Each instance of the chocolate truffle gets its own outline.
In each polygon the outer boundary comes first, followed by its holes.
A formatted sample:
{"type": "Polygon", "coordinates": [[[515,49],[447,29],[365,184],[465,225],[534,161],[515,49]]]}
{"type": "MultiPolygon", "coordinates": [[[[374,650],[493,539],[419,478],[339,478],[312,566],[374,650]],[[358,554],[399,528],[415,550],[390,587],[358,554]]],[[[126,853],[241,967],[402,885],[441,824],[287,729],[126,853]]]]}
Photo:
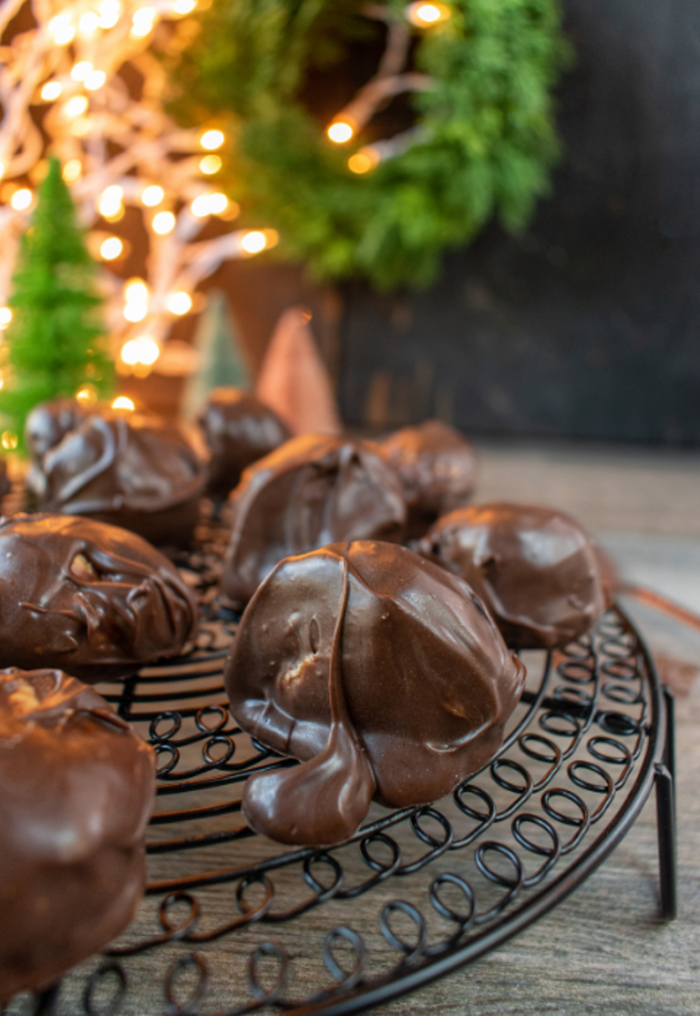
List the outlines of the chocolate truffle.
{"type": "Polygon", "coordinates": [[[251,776],[245,787],[242,810],[255,830],[284,843],[327,845],[351,836],[367,813],[371,799],[394,808],[424,804],[440,798],[490,761],[502,744],[504,725],[518,702],[525,677],[524,667],[510,652],[480,601],[461,580],[403,547],[371,540],[332,545],[280,563],[258,590],[245,611],[225,666],[225,683],[234,717],[243,729],[274,750],[303,760],[302,766],[251,776]]]}
{"type": "Polygon", "coordinates": [[[122,931],[132,919],[145,889],[144,833],[154,798],[155,769],[153,752],[95,691],[57,670],[25,672],[13,668],[0,673],[0,955],[0,1004],[19,991],[43,989],[70,967],[94,953],[122,931]]]}
{"type": "Polygon", "coordinates": [[[199,503],[206,477],[206,464],[182,430],[153,414],[107,412],[89,417],[44,455],[41,466],[47,484],[38,504],[44,510],[84,516],[130,529],[157,545],[183,546],[190,542],[198,517],[199,503]]]}
{"type": "Polygon", "coordinates": [[[0,667],[18,666],[30,669],[39,666],[60,667],[85,680],[135,672],[142,663],[179,652],[186,641],[194,635],[197,617],[197,603],[173,565],[145,540],[125,530],[83,518],[49,514],[15,515],[0,522],[0,667]]]}
{"type": "Polygon", "coordinates": [[[572,518],[551,508],[502,503],[492,503],[459,509],[438,520],[421,542],[421,551],[467,581],[484,602],[510,646],[516,648],[551,648],[565,645],[589,630],[606,606],[596,552],[590,540],[572,518]]]}
{"type": "Polygon", "coordinates": [[[370,444],[331,436],[302,435],[287,442],[276,451],[247,469],[233,496],[233,529],[224,564],[223,592],[233,606],[243,606],[276,563],[289,555],[301,554],[334,542],[357,539],[376,539],[400,541],[404,533],[406,512],[401,485],[397,475],[370,444]]]}
{"type": "Polygon", "coordinates": [[[225,498],[238,483],[244,469],[251,464],[269,454],[290,438],[291,434],[286,426],[273,411],[253,395],[234,387],[222,387],[213,390],[198,417],[198,422],[211,453],[207,488],[212,497],[225,498]]]}
{"type": "Polygon", "coordinates": [[[94,413],[94,408],[85,407],[73,398],[58,398],[38,405],[30,412],[25,423],[24,438],[32,460],[27,471],[26,487],[39,498],[45,493],[46,481],[41,464],[46,453],[60,443],[64,436],[78,427],[86,417],[94,413]]]}
{"type": "Polygon", "coordinates": [[[404,428],[378,442],[383,455],[398,472],[403,484],[408,513],[408,538],[421,537],[438,517],[462,505],[467,501],[475,486],[477,466],[476,454],[470,443],[453,428],[438,420],[429,420],[418,426],[404,428]]]}

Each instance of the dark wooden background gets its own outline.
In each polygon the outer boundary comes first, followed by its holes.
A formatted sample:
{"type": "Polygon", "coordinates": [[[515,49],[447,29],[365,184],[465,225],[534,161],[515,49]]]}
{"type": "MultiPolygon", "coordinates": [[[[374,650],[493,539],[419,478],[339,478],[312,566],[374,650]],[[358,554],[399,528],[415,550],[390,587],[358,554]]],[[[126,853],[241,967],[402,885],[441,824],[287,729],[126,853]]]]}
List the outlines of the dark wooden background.
{"type": "Polygon", "coordinates": [[[440,282],[425,293],[381,298],[359,284],[344,288],[345,308],[340,335],[339,392],[344,416],[349,423],[390,427],[436,413],[472,433],[511,434],[678,444],[700,443],[700,4],[695,0],[564,0],[567,27],[577,52],[577,62],[561,87],[559,121],[566,154],[554,177],[552,197],[541,204],[530,230],[517,240],[506,236],[496,227],[488,229],[471,249],[448,255],[440,282]]]}

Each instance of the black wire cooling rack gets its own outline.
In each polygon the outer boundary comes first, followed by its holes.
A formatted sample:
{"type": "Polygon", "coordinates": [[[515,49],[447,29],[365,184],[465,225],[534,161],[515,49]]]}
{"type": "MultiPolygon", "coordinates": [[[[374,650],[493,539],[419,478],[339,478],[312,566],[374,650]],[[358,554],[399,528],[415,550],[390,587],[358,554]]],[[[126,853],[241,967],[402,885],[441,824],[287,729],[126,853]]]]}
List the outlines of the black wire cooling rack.
{"type": "Polygon", "coordinates": [[[122,684],[99,689],[151,741],[159,756],[158,798],[148,837],[149,886],[137,919],[117,942],[37,998],[11,1001],[6,1013],[166,1016],[239,1016],[255,1012],[349,1014],[386,1001],[478,957],[528,925],[568,895],[601,862],[627,832],[656,784],[662,911],[666,919],[676,916],[672,701],[660,687],[652,661],[630,621],[617,607],[607,612],[593,632],[558,653],[524,653],[529,680],[499,756],[445,799],[431,806],[391,812],[373,805],[369,823],[338,848],[287,850],[251,832],[241,815],[239,798],[249,772],[294,764],[241,733],[228,713],[222,681],[223,664],[237,621],[217,600],[225,527],[209,522],[202,531],[199,548],[177,562],[202,599],[203,619],[197,642],[186,655],[149,668],[122,684]]]}

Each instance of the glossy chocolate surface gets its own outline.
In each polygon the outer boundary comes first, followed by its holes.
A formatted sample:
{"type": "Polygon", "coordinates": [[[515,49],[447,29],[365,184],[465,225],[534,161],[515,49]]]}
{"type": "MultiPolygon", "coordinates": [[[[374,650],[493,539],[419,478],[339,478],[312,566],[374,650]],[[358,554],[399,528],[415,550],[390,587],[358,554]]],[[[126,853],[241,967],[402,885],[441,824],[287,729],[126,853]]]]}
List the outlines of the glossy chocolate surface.
{"type": "Polygon", "coordinates": [[[198,610],[196,601],[172,564],[146,541],[125,530],[83,518],[50,514],[18,515],[0,521],[0,667],[17,666],[29,669],[41,666],[59,667],[82,679],[94,680],[134,673],[142,663],[177,653],[195,632],[198,610]]]}
{"type": "Polygon", "coordinates": [[[22,990],[43,988],[72,966],[97,951],[124,929],[134,916],[145,886],[144,834],[154,798],[154,757],[151,750],[94,690],[56,670],[26,672],[12,669],[0,672],[0,958],[0,1003],[22,990]]]}
{"type": "Polygon", "coordinates": [[[492,503],[459,509],[441,518],[421,541],[421,551],[464,579],[483,600],[510,646],[517,648],[551,648],[565,645],[590,629],[606,606],[596,551],[589,539],[572,518],[551,508],[503,503],[492,503]]]}
{"type": "Polygon", "coordinates": [[[81,405],[75,398],[57,398],[37,405],[29,414],[26,421],[24,434],[26,446],[30,453],[31,460],[26,477],[26,487],[37,497],[42,497],[46,488],[46,481],[41,462],[48,451],[58,445],[65,435],[77,428],[85,418],[96,410],[81,405]]]}
{"type": "Polygon", "coordinates": [[[237,485],[245,468],[273,451],[290,438],[291,434],[286,426],[273,411],[253,395],[235,387],[223,387],[212,390],[197,420],[211,453],[207,488],[214,498],[224,498],[237,485]]]}
{"type": "Polygon", "coordinates": [[[38,505],[44,510],[79,515],[122,526],[159,545],[185,546],[190,540],[198,517],[198,507],[206,477],[206,464],[182,430],[152,414],[108,412],[88,417],[44,456],[41,466],[45,479],[45,488],[38,505]]]}
{"type": "Polygon", "coordinates": [[[399,545],[370,541],[336,544],[280,563],[259,589],[244,614],[225,666],[225,682],[233,714],[242,728],[271,748],[302,760],[302,766],[250,777],[243,796],[243,810],[252,828],[284,843],[323,845],[342,841],[357,829],[373,799],[391,808],[428,803],[445,795],[492,758],[502,743],[504,725],[518,702],[525,677],[523,665],[511,654],[482,604],[460,579],[399,545]]]}
{"type": "Polygon", "coordinates": [[[476,482],[477,460],[473,447],[458,431],[438,420],[429,420],[419,426],[403,428],[378,442],[383,454],[399,474],[403,484],[408,511],[408,537],[421,537],[438,517],[464,504],[472,493],[476,482]]]}
{"type": "Polygon", "coordinates": [[[362,539],[400,540],[404,536],[406,511],[400,481],[373,446],[364,442],[318,435],[303,435],[288,441],[273,453],[247,469],[233,496],[233,529],[224,567],[223,588],[225,595],[234,606],[243,606],[276,563],[288,556],[305,553],[334,542],[362,539]]]}

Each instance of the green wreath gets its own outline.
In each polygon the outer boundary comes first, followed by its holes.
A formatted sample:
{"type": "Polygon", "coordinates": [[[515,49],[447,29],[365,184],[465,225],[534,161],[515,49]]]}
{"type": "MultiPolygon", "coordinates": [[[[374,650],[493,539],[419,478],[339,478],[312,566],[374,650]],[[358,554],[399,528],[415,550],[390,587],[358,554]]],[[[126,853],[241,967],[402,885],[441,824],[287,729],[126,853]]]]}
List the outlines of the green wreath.
{"type": "Polygon", "coordinates": [[[553,118],[553,88],[570,52],[562,34],[558,0],[456,0],[431,6],[445,17],[421,31],[408,21],[420,5],[390,0],[382,5],[356,0],[216,0],[198,18],[199,32],[181,54],[173,74],[179,94],[172,107],[179,120],[192,124],[215,123],[224,129],[229,147],[220,177],[230,196],[241,205],[243,225],[274,227],[280,234],[279,252],[288,259],[306,262],[316,278],[367,277],[379,288],[428,283],[436,274],[443,249],[465,244],[495,215],[510,232],[524,228],[538,198],[548,191],[549,172],[559,149],[553,118]],[[367,117],[367,91],[353,79],[376,49],[382,32],[381,74],[371,67],[375,101],[367,117]],[[338,104],[355,117],[353,138],[341,146],[328,139],[327,125],[338,118],[338,104]],[[377,137],[377,124],[389,115],[388,138],[377,137]],[[390,111],[403,101],[392,124],[390,111]]]}

